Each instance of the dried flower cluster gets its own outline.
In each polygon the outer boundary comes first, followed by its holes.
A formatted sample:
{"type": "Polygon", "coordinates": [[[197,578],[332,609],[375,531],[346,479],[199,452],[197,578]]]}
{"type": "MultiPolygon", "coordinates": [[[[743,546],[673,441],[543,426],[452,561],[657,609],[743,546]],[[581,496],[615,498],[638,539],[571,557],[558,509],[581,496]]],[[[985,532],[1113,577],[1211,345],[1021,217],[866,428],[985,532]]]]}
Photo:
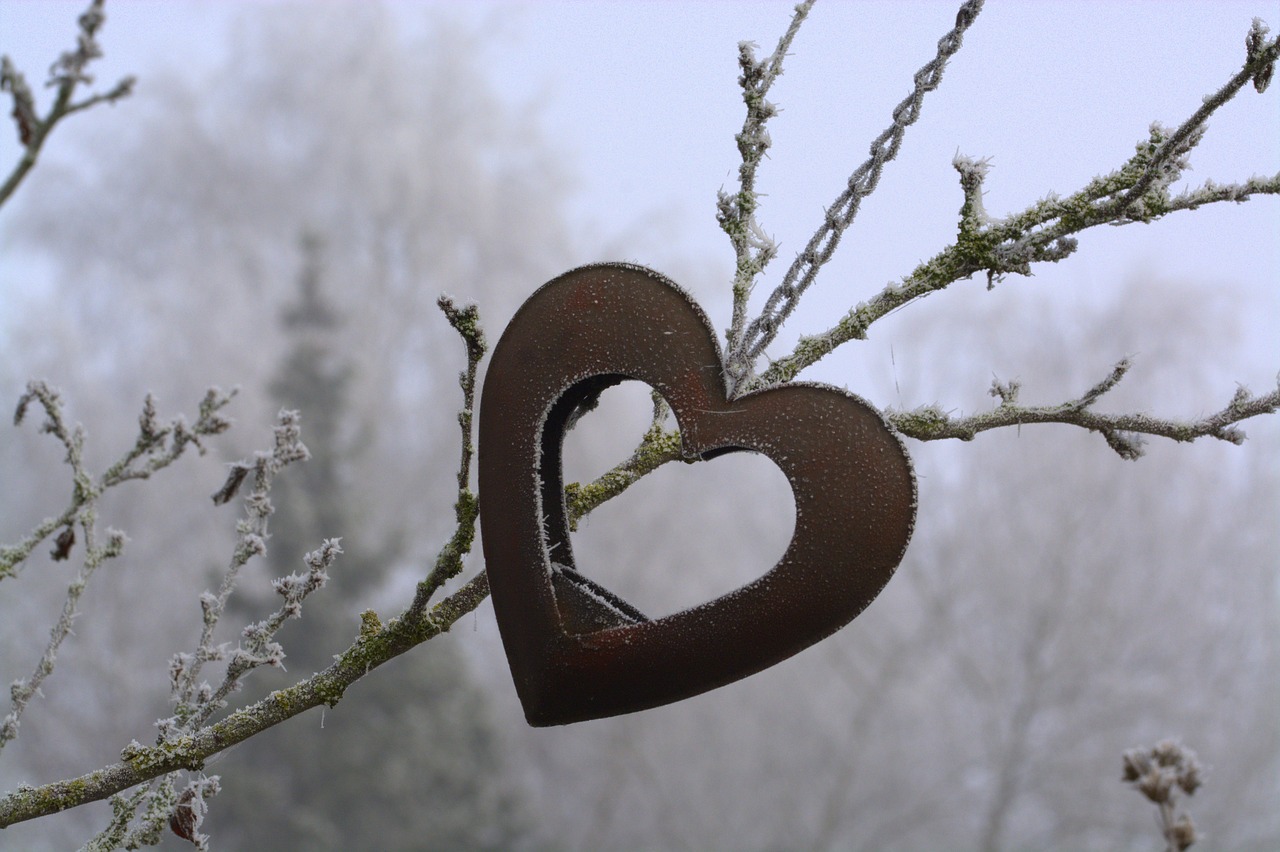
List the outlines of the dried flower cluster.
{"type": "Polygon", "coordinates": [[[1124,753],[1122,780],[1140,792],[1158,808],[1162,831],[1169,852],[1180,852],[1190,847],[1200,838],[1190,814],[1179,809],[1179,792],[1190,797],[1202,785],[1204,772],[1194,752],[1173,740],[1164,740],[1149,749],[1130,749],[1124,753]]]}

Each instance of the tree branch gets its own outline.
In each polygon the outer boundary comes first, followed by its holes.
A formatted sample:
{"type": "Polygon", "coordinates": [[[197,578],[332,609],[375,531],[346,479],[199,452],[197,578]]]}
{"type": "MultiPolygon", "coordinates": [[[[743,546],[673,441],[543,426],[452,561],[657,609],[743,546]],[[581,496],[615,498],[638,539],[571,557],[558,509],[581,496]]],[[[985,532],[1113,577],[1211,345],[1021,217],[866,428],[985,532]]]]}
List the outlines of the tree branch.
{"type": "Polygon", "coordinates": [[[1025,406],[1018,403],[1020,386],[1015,381],[1005,384],[994,381],[990,393],[1001,401],[991,412],[963,417],[951,417],[936,406],[924,406],[910,411],[888,410],[884,415],[901,434],[923,441],[947,439],[972,440],[978,433],[998,428],[1039,423],[1054,423],[1078,426],[1101,434],[1112,449],[1125,459],[1135,460],[1144,454],[1143,435],[1163,437],[1182,442],[1189,442],[1201,437],[1211,437],[1239,445],[1245,440],[1245,433],[1234,425],[1256,416],[1273,413],[1280,407],[1280,387],[1264,396],[1255,396],[1243,387],[1238,388],[1230,403],[1218,412],[1197,420],[1181,421],[1157,418],[1144,414],[1105,414],[1092,411],[1092,405],[1124,377],[1132,364],[1127,358],[1117,363],[1109,375],[1077,399],[1054,406],[1025,406]]]}
{"type": "Polygon", "coordinates": [[[479,512],[478,497],[470,488],[470,465],[474,455],[473,430],[474,400],[478,366],[487,346],[479,319],[478,307],[473,304],[459,309],[448,295],[440,295],[438,305],[452,326],[463,338],[467,356],[467,367],[459,375],[459,382],[463,392],[464,404],[457,417],[461,433],[459,465],[457,475],[458,496],[454,506],[456,525],[454,534],[438,555],[434,567],[425,579],[418,584],[414,599],[407,612],[410,617],[420,617],[431,598],[442,585],[462,571],[464,558],[473,545],[475,525],[479,512]]]}
{"type": "Polygon", "coordinates": [[[103,55],[95,36],[106,19],[103,10],[104,0],[94,0],[78,21],[80,29],[76,49],[64,53],[50,68],[50,78],[47,85],[57,90],[53,105],[43,119],[38,115],[35,100],[23,74],[14,67],[8,56],[0,57],[0,91],[11,92],[14,104],[12,112],[19,140],[25,149],[18,162],[0,187],[0,206],[7,201],[36,163],[39,153],[53,128],[62,118],[104,102],[113,103],[131,94],[136,79],[130,76],[123,79],[110,91],[93,95],[80,102],[72,102],[78,85],[92,83],[92,77],[86,73],[87,65],[103,55]]]}
{"type": "Polygon", "coordinates": [[[475,609],[488,595],[487,576],[479,574],[418,618],[401,618],[371,629],[367,617],[360,638],[327,669],[175,741],[148,747],[134,742],[121,751],[122,761],[79,777],[35,787],[24,785],[0,800],[0,828],[102,799],[164,774],[182,769],[199,770],[206,759],[309,709],[323,705],[334,707],[351,684],[386,662],[449,629],[460,618],[475,609]]]}
{"type": "MultiPolygon", "coordinates": [[[[267,494],[273,477],[288,463],[305,458],[306,450],[299,440],[296,413],[282,412],[273,452],[233,465],[226,484],[214,497],[216,503],[230,500],[250,473],[254,474],[254,491],[245,499],[249,517],[238,525],[240,540],[219,594],[201,596],[204,626],[196,653],[177,655],[171,667],[176,714],[157,723],[162,732],[157,745],[148,747],[135,742],[123,749],[121,762],[76,779],[36,787],[24,786],[0,801],[0,827],[116,795],[126,789],[183,770],[199,770],[207,758],[315,706],[337,704],[348,686],[389,660],[449,629],[460,617],[474,610],[488,595],[488,578],[483,572],[428,610],[426,604],[443,583],[460,571],[473,542],[477,512],[475,498],[469,489],[470,462],[473,456],[472,417],[477,367],[486,347],[476,307],[457,308],[448,297],[440,297],[440,307],[467,343],[467,367],[460,377],[465,407],[458,417],[462,436],[458,477],[457,529],[438,554],[432,573],[420,583],[414,601],[401,616],[384,626],[373,611],[362,613],[359,637],[328,669],[209,725],[204,725],[251,668],[283,660],[283,650],[270,638],[287,617],[296,613],[302,597],[322,585],[325,570],[340,551],[333,541],[308,556],[309,574],[281,579],[275,585],[287,602],[274,616],[245,630],[248,649],[237,651],[219,690],[196,683],[202,663],[224,657],[224,648],[213,645],[212,634],[230,593],[239,567],[264,549],[267,519],[272,511],[267,494]]],[[[121,834],[145,800],[159,803],[147,813],[168,807],[176,816],[172,776],[155,788],[127,799],[113,799],[114,819],[102,836],[104,843],[121,834]]]]}
{"type": "Polygon", "coordinates": [[[52,555],[53,560],[67,559],[76,542],[75,528],[80,527],[85,553],[81,567],[68,587],[60,617],[51,630],[49,642],[30,676],[15,681],[10,687],[11,709],[0,724],[0,749],[18,735],[21,718],[31,698],[37,694],[46,678],[52,674],[60,647],[72,629],[82,594],[89,580],[104,561],[122,554],[126,540],[124,533],[107,528],[105,544],[97,541],[97,502],[106,490],[133,479],[145,479],[174,462],[192,445],[203,455],[205,449],[200,438],[225,432],[231,424],[218,412],[235,396],[211,387],[200,404],[196,425],[189,427],[180,415],[163,427],[157,420],[154,397],[147,395],[139,422],[139,431],[134,446],[96,480],[86,467],[83,459],[84,429],[79,425],[67,426],[59,392],[43,381],[31,381],[16,407],[14,423],[20,425],[30,404],[39,403],[46,415],[40,431],[53,435],[67,449],[66,462],[72,472],[72,500],[58,517],[47,518],[17,545],[0,547],[0,580],[16,575],[36,546],[60,529],[52,555]]]}
{"type": "Polygon", "coordinates": [[[987,162],[958,156],[953,164],[959,173],[963,194],[958,239],[900,281],[888,284],[874,298],[853,308],[838,323],[820,334],[802,337],[791,353],[773,362],[748,388],[786,382],[849,340],[864,339],[871,325],[896,309],[982,271],[987,273],[989,287],[1008,273],[1030,275],[1032,264],[1062,260],[1079,247],[1073,235],[1092,227],[1152,221],[1173,212],[1225,201],[1242,202],[1257,194],[1280,194],[1280,174],[1222,186],[1211,182],[1173,198],[1168,189],[1189,167],[1189,153],[1203,139],[1207,119],[1251,80],[1259,91],[1263,90],[1280,53],[1280,39],[1265,40],[1266,28],[1256,18],[1248,36],[1246,62],[1234,76],[1173,132],[1154,122],[1147,138],[1137,143],[1135,155],[1119,168],[1093,180],[1065,200],[1052,194],[1019,213],[1001,220],[991,219],[981,207],[982,185],[988,170],[987,162]]]}
{"type": "Polygon", "coordinates": [[[765,125],[779,110],[765,98],[773,83],[782,72],[782,63],[799,28],[812,8],[814,0],[806,0],[795,7],[792,21],[772,54],[761,62],[755,58],[753,42],[739,42],[739,63],[742,73],[738,80],[747,109],[743,127],[736,140],[742,163],[739,168],[739,191],[733,195],[720,191],[717,198],[717,219],[722,230],[729,236],[736,258],[733,288],[733,308],[730,328],[727,334],[727,351],[737,351],[745,325],[747,302],[756,279],[778,252],[776,243],[764,232],[754,216],[760,201],[755,190],[756,170],[772,143],[765,125]]]}
{"type": "Polygon", "coordinates": [[[630,457],[588,484],[570,483],[566,485],[565,492],[570,531],[576,531],[580,520],[600,505],[619,495],[640,479],[666,463],[679,460],[690,462],[698,460],[685,457],[682,452],[682,442],[678,431],[665,429],[659,424],[655,424],[645,435],[630,457]]]}
{"type": "MultiPolygon", "coordinates": [[[[894,108],[891,125],[871,144],[869,158],[852,173],[845,189],[827,210],[825,219],[787,271],[781,283],[770,295],[759,316],[751,322],[739,340],[731,344],[725,358],[731,396],[747,389],[756,361],[772,342],[806,290],[815,282],[818,272],[832,256],[843,234],[855,219],[862,201],[876,189],[885,164],[896,157],[908,127],[918,119],[925,95],[938,87],[948,59],[961,49],[963,35],[981,11],[984,0],[966,0],[958,11],[953,29],[939,40],[935,57],[913,75],[913,91],[894,108]]],[[[739,287],[735,282],[735,303],[739,287]]]]}

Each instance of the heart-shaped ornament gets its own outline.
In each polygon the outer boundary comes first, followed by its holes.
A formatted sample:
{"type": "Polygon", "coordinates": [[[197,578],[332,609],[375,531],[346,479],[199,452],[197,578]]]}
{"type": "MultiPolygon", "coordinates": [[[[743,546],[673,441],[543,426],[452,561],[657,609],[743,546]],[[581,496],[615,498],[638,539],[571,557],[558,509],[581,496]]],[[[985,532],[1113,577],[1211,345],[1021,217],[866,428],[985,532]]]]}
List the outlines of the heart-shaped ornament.
{"type": "Polygon", "coordinates": [[[604,264],[572,270],[538,289],[517,312],[494,350],[482,392],[479,429],[479,498],[483,547],[494,609],[518,694],[531,726],[557,725],[637,711],[691,697],[763,670],[835,632],[856,617],[886,585],[904,554],[915,521],[916,489],[911,463],[900,440],[874,408],[856,396],[831,387],[805,383],[786,384],[727,399],[722,356],[712,327],[698,305],[677,285],[649,269],[625,264],[604,264]],[[588,578],[574,565],[562,482],[562,446],[569,419],[585,400],[626,378],[648,383],[668,401],[679,425],[683,451],[689,458],[742,450],[763,453],[783,471],[792,488],[797,513],[793,537],[781,560],[758,580],[711,601],[654,621],[588,578]]]}

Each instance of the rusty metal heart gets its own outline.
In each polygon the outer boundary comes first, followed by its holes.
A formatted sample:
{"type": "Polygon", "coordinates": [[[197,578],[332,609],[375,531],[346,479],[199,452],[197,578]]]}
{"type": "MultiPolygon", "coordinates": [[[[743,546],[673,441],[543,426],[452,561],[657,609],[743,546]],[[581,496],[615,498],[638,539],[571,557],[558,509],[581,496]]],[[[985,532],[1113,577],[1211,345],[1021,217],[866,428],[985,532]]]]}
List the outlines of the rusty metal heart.
{"type": "Polygon", "coordinates": [[[518,310],[494,351],[482,392],[479,431],[479,486],[483,548],[493,604],[515,685],[530,725],[557,725],[639,711],[687,698],[759,672],[830,635],[854,619],[884,587],[904,555],[915,517],[916,487],[910,460],[900,440],[874,408],[856,396],[828,386],[800,383],[775,386],[730,400],[726,397],[722,357],[713,329],[700,308],[681,288],[653,271],[632,265],[606,264],[574,269],[543,286],[518,310]],[[587,577],[574,563],[563,496],[562,451],[565,430],[577,407],[600,390],[629,378],[645,382],[662,394],[676,416],[685,455],[707,457],[733,451],[762,452],[783,471],[792,488],[797,512],[793,537],[781,560],[758,580],[711,601],[653,621],[587,577]]]}

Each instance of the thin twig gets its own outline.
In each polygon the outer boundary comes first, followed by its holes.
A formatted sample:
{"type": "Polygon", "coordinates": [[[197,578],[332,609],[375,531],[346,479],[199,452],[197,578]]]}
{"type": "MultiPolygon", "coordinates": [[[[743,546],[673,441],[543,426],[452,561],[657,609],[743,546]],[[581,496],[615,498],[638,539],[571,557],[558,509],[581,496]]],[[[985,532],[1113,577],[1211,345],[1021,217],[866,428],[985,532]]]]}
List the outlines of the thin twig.
{"type": "Polygon", "coordinates": [[[253,558],[265,554],[268,522],[274,510],[268,494],[275,476],[289,464],[307,459],[310,453],[300,439],[299,414],[295,411],[281,411],[274,432],[274,446],[271,452],[258,452],[254,457],[232,465],[226,485],[213,497],[215,503],[225,503],[233,497],[240,483],[252,472],[253,487],[245,500],[245,518],[237,524],[238,540],[216,595],[208,592],[201,595],[202,629],[195,653],[179,653],[171,660],[170,675],[175,711],[174,722],[162,730],[167,733],[179,730],[192,719],[207,715],[206,708],[211,695],[207,684],[197,685],[204,663],[223,659],[227,648],[213,643],[213,635],[236,584],[240,570],[253,558]]]}
{"type": "Polygon", "coordinates": [[[71,632],[86,584],[104,561],[122,554],[127,537],[121,531],[107,528],[105,545],[97,541],[97,502],[105,491],[130,480],[146,478],[176,461],[192,445],[202,454],[205,450],[201,437],[223,433],[231,424],[219,413],[235,394],[225,394],[214,387],[205,394],[195,426],[188,426],[181,415],[162,427],[157,418],[154,397],[146,396],[134,445],[102,475],[95,478],[86,468],[83,457],[85,431],[81,425],[68,426],[59,392],[45,382],[32,380],[19,401],[13,422],[19,426],[31,404],[39,404],[46,415],[40,431],[53,435],[66,449],[66,464],[71,468],[72,496],[67,508],[57,517],[46,519],[17,545],[0,547],[0,580],[14,576],[37,546],[60,529],[51,558],[56,560],[67,559],[76,543],[75,529],[79,527],[84,545],[84,559],[76,576],[69,585],[59,619],[50,631],[50,639],[31,675],[11,684],[11,709],[0,724],[0,748],[17,736],[23,712],[55,668],[59,649],[71,632]]]}
{"type": "Polygon", "coordinates": [[[15,68],[8,56],[0,57],[0,91],[10,92],[13,99],[12,115],[23,152],[18,162],[0,187],[0,206],[6,202],[35,165],[42,147],[55,125],[64,117],[102,103],[113,103],[131,94],[136,81],[132,76],[124,78],[110,91],[93,95],[82,101],[74,102],[73,97],[78,86],[93,82],[85,70],[93,60],[103,56],[95,36],[107,18],[103,12],[104,0],[92,0],[91,6],[78,18],[80,31],[75,49],[64,53],[51,67],[48,85],[57,89],[54,102],[43,119],[38,114],[34,97],[22,73],[15,68]]]}
{"type": "Polygon", "coordinates": [[[727,334],[728,351],[737,350],[746,322],[747,301],[756,279],[778,252],[776,243],[766,235],[755,216],[760,201],[755,189],[757,168],[772,143],[765,124],[779,111],[766,97],[773,83],[782,72],[782,64],[794,38],[813,5],[814,0],[806,0],[795,7],[791,23],[771,55],[761,62],[756,59],[753,44],[747,41],[739,42],[739,63],[742,73],[738,81],[747,110],[742,130],[735,138],[742,162],[739,168],[739,191],[733,195],[720,191],[717,200],[717,218],[721,228],[729,237],[735,253],[735,268],[731,325],[727,334]]]}
{"type": "Polygon", "coordinates": [[[457,475],[458,495],[454,505],[456,525],[454,534],[438,554],[435,564],[426,578],[418,584],[413,602],[407,612],[407,617],[418,618],[424,613],[431,598],[447,581],[461,572],[464,559],[474,543],[475,524],[479,513],[478,499],[470,487],[470,467],[475,451],[473,439],[474,404],[478,365],[486,350],[486,344],[479,318],[478,307],[473,304],[458,308],[448,295],[440,295],[438,304],[453,328],[462,336],[467,354],[467,366],[458,376],[464,399],[463,407],[457,416],[461,434],[459,463],[457,475]]]}

